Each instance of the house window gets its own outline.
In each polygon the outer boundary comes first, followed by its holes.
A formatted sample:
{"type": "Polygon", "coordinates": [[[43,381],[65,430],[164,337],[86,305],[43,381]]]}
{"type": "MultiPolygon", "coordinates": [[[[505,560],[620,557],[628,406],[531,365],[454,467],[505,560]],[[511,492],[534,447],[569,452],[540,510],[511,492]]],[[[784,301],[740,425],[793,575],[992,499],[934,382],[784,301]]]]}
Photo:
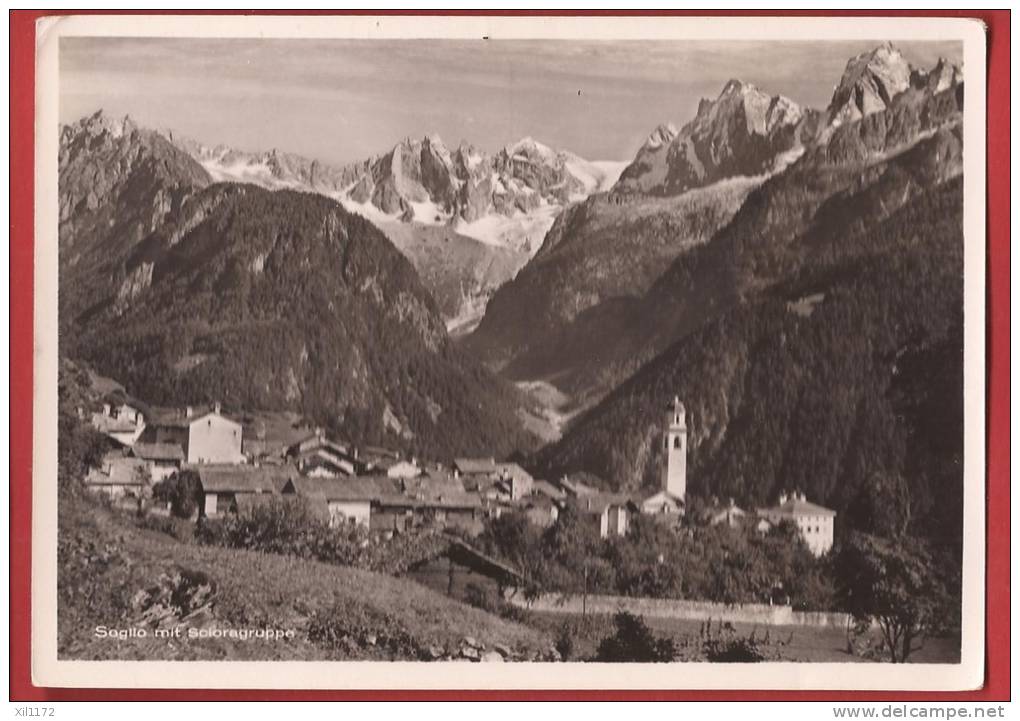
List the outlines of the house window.
{"type": "Polygon", "coordinates": [[[674,440],[674,448],[679,449],[681,448],[681,440],[679,436],[676,436],[674,440]]]}

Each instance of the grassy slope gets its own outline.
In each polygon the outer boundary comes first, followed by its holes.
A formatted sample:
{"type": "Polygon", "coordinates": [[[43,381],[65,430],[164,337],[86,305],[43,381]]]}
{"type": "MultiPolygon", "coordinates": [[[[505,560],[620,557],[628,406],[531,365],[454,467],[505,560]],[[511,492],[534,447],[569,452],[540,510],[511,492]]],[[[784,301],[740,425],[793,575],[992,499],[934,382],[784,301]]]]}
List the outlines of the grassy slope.
{"type": "Polygon", "coordinates": [[[85,659],[216,660],[409,660],[409,654],[363,645],[332,649],[309,641],[307,629],[312,616],[335,607],[339,612],[334,618],[350,619],[352,635],[377,634],[382,638],[398,627],[422,649],[432,645],[455,646],[465,635],[474,637],[487,648],[500,642],[522,653],[548,649],[552,641],[544,634],[451,600],[413,582],[373,573],[286,557],[182,543],[162,533],[141,529],[118,513],[86,504],[68,510],[62,521],[58,629],[59,657],[85,659]],[[132,639],[121,641],[94,637],[94,628],[101,623],[114,628],[132,627],[139,613],[130,607],[130,599],[175,567],[207,573],[217,584],[212,620],[204,625],[219,628],[262,626],[297,630],[295,639],[287,641],[190,640],[132,639]]]}

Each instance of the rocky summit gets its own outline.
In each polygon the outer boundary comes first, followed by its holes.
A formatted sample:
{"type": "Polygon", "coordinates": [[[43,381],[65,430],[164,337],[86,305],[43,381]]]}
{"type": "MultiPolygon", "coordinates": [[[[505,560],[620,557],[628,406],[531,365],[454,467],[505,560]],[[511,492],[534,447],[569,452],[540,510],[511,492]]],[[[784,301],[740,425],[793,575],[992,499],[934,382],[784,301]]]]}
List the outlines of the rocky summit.
{"type": "Polygon", "coordinates": [[[751,84],[733,78],[724,87],[716,100],[702,99],[696,117],[678,131],[671,125],[659,125],[639,151],[633,163],[624,170],[614,190],[659,195],[675,195],[728,177],[757,175],[771,171],[786,153],[799,147],[803,127],[813,121],[817,113],[805,110],[788,98],[780,95],[770,95],[751,84]]]}
{"type": "Polygon", "coordinates": [[[558,209],[613,184],[621,164],[589,161],[567,151],[555,150],[529,137],[490,154],[466,142],[451,151],[438,135],[431,134],[419,139],[406,137],[384,153],[354,164],[334,166],[275,150],[263,153],[250,153],[223,146],[209,147],[183,137],[173,141],[195,158],[217,180],[254,183],[271,189],[288,188],[317,192],[335,198],[349,209],[377,222],[398,222],[447,226],[459,233],[493,245],[534,252],[558,209]],[[545,217],[541,233],[528,232],[526,218],[545,217]],[[513,219],[520,228],[508,227],[513,219]]]}

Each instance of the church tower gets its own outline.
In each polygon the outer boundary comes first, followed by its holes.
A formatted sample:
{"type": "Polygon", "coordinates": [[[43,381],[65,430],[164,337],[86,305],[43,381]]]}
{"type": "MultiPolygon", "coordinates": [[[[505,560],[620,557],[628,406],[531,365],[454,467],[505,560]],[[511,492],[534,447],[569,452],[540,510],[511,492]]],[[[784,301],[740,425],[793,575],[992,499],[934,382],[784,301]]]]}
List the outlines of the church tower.
{"type": "Polygon", "coordinates": [[[665,447],[665,460],[662,479],[662,490],[680,500],[685,500],[686,486],[687,434],[685,407],[676,395],[672,402],[667,408],[666,418],[665,447]]]}

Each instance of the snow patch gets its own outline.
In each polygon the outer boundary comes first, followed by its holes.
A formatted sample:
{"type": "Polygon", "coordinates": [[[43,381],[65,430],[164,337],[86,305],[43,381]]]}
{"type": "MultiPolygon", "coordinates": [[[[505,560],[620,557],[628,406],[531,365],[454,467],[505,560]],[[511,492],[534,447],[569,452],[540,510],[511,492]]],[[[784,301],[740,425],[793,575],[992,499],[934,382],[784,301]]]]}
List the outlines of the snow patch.
{"type": "Polygon", "coordinates": [[[536,253],[563,206],[552,204],[544,204],[527,213],[519,213],[509,217],[500,214],[492,213],[470,222],[461,219],[453,226],[456,232],[492,246],[505,247],[525,251],[530,256],[536,253]]]}

